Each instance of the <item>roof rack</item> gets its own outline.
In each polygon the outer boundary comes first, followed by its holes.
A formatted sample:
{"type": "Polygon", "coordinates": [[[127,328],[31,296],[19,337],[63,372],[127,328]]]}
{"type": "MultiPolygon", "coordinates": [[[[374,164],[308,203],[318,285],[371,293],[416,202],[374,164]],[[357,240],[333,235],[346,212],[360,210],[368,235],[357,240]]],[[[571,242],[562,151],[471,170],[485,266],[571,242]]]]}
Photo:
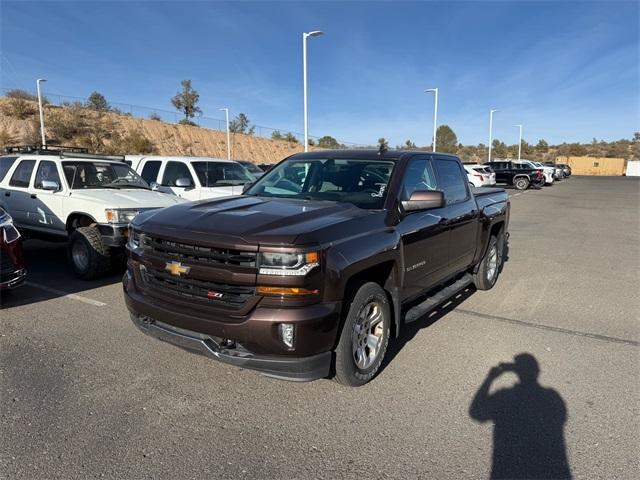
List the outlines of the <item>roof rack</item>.
{"type": "Polygon", "coordinates": [[[91,154],[80,152],[68,151],[64,150],[59,153],[60,158],[71,158],[88,159],[109,160],[114,161],[125,162],[125,155],[111,155],[95,154],[91,154]]]}
{"type": "Polygon", "coordinates": [[[54,145],[19,145],[15,146],[9,146],[4,148],[4,154],[17,154],[58,155],[62,152],[88,153],[88,149],[81,147],[54,145]]]}

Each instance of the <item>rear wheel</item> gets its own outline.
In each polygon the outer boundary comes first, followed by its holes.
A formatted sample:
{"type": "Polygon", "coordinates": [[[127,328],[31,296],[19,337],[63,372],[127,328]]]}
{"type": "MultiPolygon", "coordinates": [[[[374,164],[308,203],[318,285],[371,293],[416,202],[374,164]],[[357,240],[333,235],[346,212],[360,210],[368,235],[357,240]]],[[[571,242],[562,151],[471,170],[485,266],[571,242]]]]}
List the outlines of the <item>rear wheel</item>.
{"type": "Polygon", "coordinates": [[[514,187],[518,190],[525,190],[529,187],[530,183],[529,179],[525,177],[519,177],[514,180],[514,187]]]}
{"type": "Polygon", "coordinates": [[[503,264],[504,242],[504,238],[501,234],[490,238],[488,247],[476,273],[473,274],[473,280],[475,285],[478,290],[490,290],[495,284],[503,264]]]}
{"type": "Polygon", "coordinates": [[[109,249],[104,246],[100,233],[95,227],[80,227],[71,233],[68,243],[67,250],[69,260],[76,276],[85,280],[90,280],[105,275],[109,271],[111,264],[111,257],[109,249]]]}
{"type": "Polygon", "coordinates": [[[360,386],[371,380],[378,372],[387,349],[389,337],[391,316],[387,295],[378,284],[370,282],[362,285],[354,295],[345,319],[338,345],[335,351],[335,380],[344,385],[351,386],[360,386]]]}

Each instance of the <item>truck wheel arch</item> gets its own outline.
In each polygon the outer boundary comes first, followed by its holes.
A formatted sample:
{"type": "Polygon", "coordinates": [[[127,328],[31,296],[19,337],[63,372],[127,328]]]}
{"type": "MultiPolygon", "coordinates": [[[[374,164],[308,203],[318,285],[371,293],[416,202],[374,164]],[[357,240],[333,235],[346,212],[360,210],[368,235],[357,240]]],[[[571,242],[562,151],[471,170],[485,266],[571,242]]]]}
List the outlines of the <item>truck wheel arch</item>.
{"type": "Polygon", "coordinates": [[[66,230],[69,234],[77,228],[80,227],[85,227],[90,225],[96,223],[95,219],[91,216],[85,213],[79,212],[72,212],[68,217],[66,223],[66,230]]]}
{"type": "Polygon", "coordinates": [[[397,338],[400,330],[400,301],[398,293],[397,266],[395,260],[388,260],[369,267],[355,273],[350,276],[345,283],[344,298],[346,300],[351,298],[363,283],[374,282],[380,285],[387,295],[391,306],[391,334],[397,338]]]}
{"type": "MultiPolygon", "coordinates": [[[[486,238],[483,242],[482,250],[482,254],[480,255],[480,259],[484,258],[484,254],[485,255],[490,243],[490,241],[493,236],[497,236],[501,235],[504,231],[505,227],[505,221],[500,221],[490,226],[489,232],[486,238]]],[[[480,265],[480,261],[473,267],[473,271],[476,272],[478,271],[480,265]]]]}

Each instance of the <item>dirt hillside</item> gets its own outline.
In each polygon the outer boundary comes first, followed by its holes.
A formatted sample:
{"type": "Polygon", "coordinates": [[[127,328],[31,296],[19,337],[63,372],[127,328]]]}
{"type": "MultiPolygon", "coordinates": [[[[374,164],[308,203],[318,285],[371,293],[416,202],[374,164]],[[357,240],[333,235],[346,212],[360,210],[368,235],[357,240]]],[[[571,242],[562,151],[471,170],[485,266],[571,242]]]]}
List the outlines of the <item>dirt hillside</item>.
{"type": "MultiPolygon", "coordinates": [[[[129,151],[122,152],[123,144],[122,140],[132,136],[138,139],[143,137],[149,141],[154,154],[163,155],[188,155],[226,158],[226,133],[194,126],[170,124],[155,120],[143,119],[112,113],[102,113],[76,107],[63,108],[56,106],[45,106],[45,126],[48,142],[76,146],[86,146],[95,151],[102,150],[109,152],[128,153],[150,153],[146,151],[132,151],[146,147],[139,147],[140,142],[126,143],[129,151]]],[[[11,144],[28,144],[39,143],[39,130],[36,104],[28,101],[23,110],[16,110],[15,105],[8,99],[0,98],[0,147],[11,144]]],[[[241,134],[231,134],[232,158],[252,161],[256,163],[275,163],[292,154],[303,150],[302,144],[241,134]]]]}

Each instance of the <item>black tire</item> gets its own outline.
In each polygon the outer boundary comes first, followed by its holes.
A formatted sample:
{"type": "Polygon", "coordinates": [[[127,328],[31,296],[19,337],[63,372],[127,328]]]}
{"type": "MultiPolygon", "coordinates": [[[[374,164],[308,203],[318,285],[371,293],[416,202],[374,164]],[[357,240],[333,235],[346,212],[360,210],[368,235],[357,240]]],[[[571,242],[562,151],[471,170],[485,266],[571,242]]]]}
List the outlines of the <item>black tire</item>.
{"type": "Polygon", "coordinates": [[[389,339],[391,316],[388,298],[383,289],[377,283],[369,282],[360,286],[353,297],[344,321],[338,344],[335,351],[335,380],[343,385],[352,386],[361,386],[370,381],[378,372],[386,353],[389,339]],[[366,351],[373,352],[363,340],[363,336],[378,338],[377,350],[371,358],[366,355],[366,351]],[[381,316],[381,321],[366,327],[368,318],[374,318],[375,314],[367,315],[371,305],[376,305],[381,316]],[[364,357],[357,358],[359,352],[363,352],[364,357]],[[360,333],[358,331],[360,325],[365,326],[360,333]],[[362,368],[357,364],[360,362],[366,368],[362,368]],[[370,360],[371,364],[365,364],[370,360]]]}
{"type": "Polygon", "coordinates": [[[525,190],[530,187],[530,182],[528,178],[524,177],[519,177],[514,180],[514,187],[518,190],[525,190]]]}
{"type": "Polygon", "coordinates": [[[80,227],[73,231],[70,236],[67,247],[67,253],[69,261],[76,276],[85,280],[91,280],[105,275],[109,272],[111,265],[111,257],[109,249],[104,245],[100,234],[96,227],[80,227]]]}
{"type": "Polygon", "coordinates": [[[494,286],[500,273],[504,259],[504,238],[501,234],[497,236],[491,236],[487,250],[479,265],[477,272],[473,274],[473,281],[477,290],[489,290],[494,286]],[[497,257],[495,259],[495,264],[493,264],[493,258],[494,252],[497,257]]]}

